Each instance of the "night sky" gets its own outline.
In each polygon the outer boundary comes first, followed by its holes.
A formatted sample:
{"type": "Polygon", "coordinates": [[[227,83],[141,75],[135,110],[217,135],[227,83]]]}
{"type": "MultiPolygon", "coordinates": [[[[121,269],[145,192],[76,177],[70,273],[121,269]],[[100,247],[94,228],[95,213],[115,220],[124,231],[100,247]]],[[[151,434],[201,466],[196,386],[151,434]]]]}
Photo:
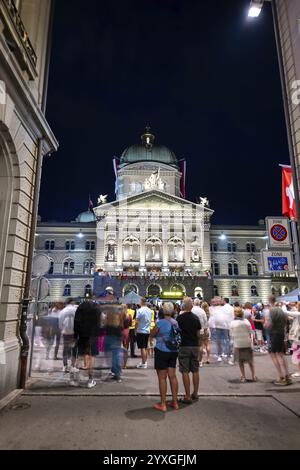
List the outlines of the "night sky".
{"type": "Polygon", "coordinates": [[[150,124],[157,142],[170,147],[178,157],[187,159],[187,198],[193,201],[199,196],[207,196],[215,212],[212,222],[216,224],[256,224],[259,219],[269,215],[279,215],[281,210],[281,182],[279,164],[289,162],[279,73],[270,4],[266,2],[261,16],[253,21],[247,19],[248,0],[216,0],[212,1],[188,0],[57,0],[56,5],[48,98],[47,118],[60,144],[59,151],[44,160],[40,205],[42,220],[70,221],[75,219],[79,212],[87,210],[89,192],[95,204],[99,194],[109,194],[109,200],[114,200],[114,177],[112,165],[113,156],[119,157],[126,147],[138,142],[146,124],[150,124]]]}

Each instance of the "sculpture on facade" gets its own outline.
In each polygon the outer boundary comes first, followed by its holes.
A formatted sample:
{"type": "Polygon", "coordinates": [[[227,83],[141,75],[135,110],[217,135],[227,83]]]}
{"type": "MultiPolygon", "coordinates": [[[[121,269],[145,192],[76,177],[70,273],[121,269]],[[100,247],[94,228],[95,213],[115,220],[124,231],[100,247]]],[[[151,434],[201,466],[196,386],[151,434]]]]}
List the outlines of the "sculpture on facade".
{"type": "Polygon", "coordinates": [[[160,167],[156,172],[152,173],[150,177],[144,181],[144,187],[146,191],[148,190],[157,189],[163,191],[164,191],[165,187],[164,183],[161,178],[160,175],[160,167]]]}
{"type": "Polygon", "coordinates": [[[105,204],[107,203],[107,199],[108,195],[100,195],[98,199],[98,204],[100,205],[105,204]]]}
{"type": "Polygon", "coordinates": [[[200,205],[203,207],[209,207],[209,201],[207,197],[200,197],[200,205]]]}

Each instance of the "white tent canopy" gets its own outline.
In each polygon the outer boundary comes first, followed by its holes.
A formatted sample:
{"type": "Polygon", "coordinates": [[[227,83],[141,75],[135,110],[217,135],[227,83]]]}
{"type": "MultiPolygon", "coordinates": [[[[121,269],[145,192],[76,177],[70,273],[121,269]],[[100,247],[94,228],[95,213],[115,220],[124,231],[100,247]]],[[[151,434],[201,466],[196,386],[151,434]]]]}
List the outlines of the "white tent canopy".
{"type": "Polygon", "coordinates": [[[276,301],[279,302],[297,302],[299,299],[299,288],[297,288],[292,291],[282,296],[276,298],[276,301]]]}

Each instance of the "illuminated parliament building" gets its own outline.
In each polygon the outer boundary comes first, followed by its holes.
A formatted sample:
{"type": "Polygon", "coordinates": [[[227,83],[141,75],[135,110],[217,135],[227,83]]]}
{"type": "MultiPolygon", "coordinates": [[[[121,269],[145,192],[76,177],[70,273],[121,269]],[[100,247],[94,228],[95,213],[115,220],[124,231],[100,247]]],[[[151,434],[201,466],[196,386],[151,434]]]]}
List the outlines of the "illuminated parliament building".
{"type": "Polygon", "coordinates": [[[72,222],[58,223],[39,221],[36,240],[36,253],[46,253],[52,262],[47,276],[50,283],[50,294],[48,300],[64,299],[69,296],[83,298],[94,294],[98,296],[103,294],[108,287],[113,288],[117,296],[121,297],[132,291],[150,298],[180,300],[184,295],[199,296],[209,301],[214,295],[228,297],[230,301],[253,302],[265,301],[270,293],[284,294],[296,287],[296,278],[285,273],[277,276],[263,273],[260,250],[266,247],[266,237],[264,221],[259,222],[257,226],[212,226],[214,211],[210,208],[208,198],[201,197],[198,204],[185,199],[185,161],[177,158],[174,152],[165,146],[156,144],[154,136],[147,127],[139,143],[128,147],[118,159],[114,159],[116,200],[108,202],[105,195],[99,196],[97,207],[82,213],[72,222]]]}

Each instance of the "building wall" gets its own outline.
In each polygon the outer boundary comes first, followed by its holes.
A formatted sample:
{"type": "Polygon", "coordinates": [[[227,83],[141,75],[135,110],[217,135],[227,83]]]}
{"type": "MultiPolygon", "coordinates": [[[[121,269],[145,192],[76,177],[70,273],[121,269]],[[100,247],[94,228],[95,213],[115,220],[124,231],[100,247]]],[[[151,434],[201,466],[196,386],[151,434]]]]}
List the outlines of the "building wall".
{"type": "Polygon", "coordinates": [[[260,301],[265,303],[274,288],[276,294],[281,295],[283,286],[290,291],[297,287],[297,281],[294,275],[283,275],[276,277],[264,273],[262,263],[260,251],[266,247],[265,230],[264,225],[256,227],[212,227],[211,232],[211,245],[217,244],[217,251],[211,251],[212,264],[216,261],[219,265],[219,275],[214,275],[214,286],[217,286],[219,295],[229,298],[231,302],[239,301],[244,302],[249,301],[253,303],[260,301]],[[236,261],[238,265],[238,275],[229,275],[228,264],[232,261],[236,261]],[[248,262],[252,261],[256,262],[257,266],[257,275],[248,276],[248,262]],[[255,250],[251,252],[247,252],[247,244],[255,244],[255,250]],[[235,252],[229,251],[228,246],[229,243],[235,243],[236,248],[235,252]],[[255,285],[258,295],[252,295],[251,287],[255,285]],[[237,288],[238,295],[233,295],[233,287],[237,288]],[[220,239],[222,233],[226,237],[224,240],[220,239]]]}
{"type": "Polygon", "coordinates": [[[296,163],[297,171],[298,189],[300,189],[300,82],[295,83],[300,80],[300,4],[299,0],[275,0],[275,4],[278,16],[279,24],[280,43],[284,65],[284,77],[288,100],[289,113],[291,125],[289,132],[291,132],[293,144],[293,158],[296,163]],[[296,89],[297,85],[298,93],[296,89]]]}
{"type": "MultiPolygon", "coordinates": [[[[40,53],[39,60],[35,63],[31,56],[32,49],[21,40],[18,31],[19,22],[16,11],[7,0],[0,0],[0,85],[3,91],[0,106],[0,174],[1,179],[0,204],[1,227],[0,232],[0,341],[3,341],[6,355],[6,365],[0,365],[0,397],[17,387],[19,360],[19,337],[18,333],[20,305],[23,296],[28,260],[28,250],[29,246],[36,178],[37,166],[42,155],[57,149],[57,143],[41,110],[41,100],[35,90],[39,90],[42,95],[44,80],[37,75],[42,73],[44,68],[48,34],[49,6],[51,2],[47,1],[47,7],[43,12],[39,10],[39,21],[36,25],[38,32],[36,39],[36,46],[40,53]]],[[[45,1],[31,0],[31,4],[46,5],[45,1]]]]}

